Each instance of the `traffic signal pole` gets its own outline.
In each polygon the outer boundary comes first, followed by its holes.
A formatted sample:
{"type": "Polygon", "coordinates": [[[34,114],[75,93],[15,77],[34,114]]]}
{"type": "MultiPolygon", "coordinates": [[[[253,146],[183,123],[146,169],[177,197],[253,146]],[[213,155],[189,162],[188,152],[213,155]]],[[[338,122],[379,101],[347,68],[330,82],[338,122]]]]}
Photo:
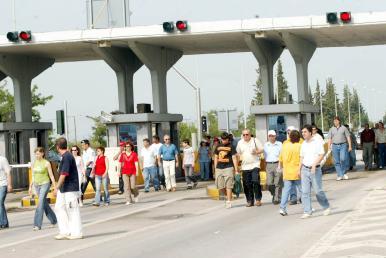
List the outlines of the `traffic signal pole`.
{"type": "Polygon", "coordinates": [[[196,98],[197,126],[197,137],[198,145],[196,146],[199,146],[199,143],[202,139],[202,133],[201,114],[201,97],[200,90],[199,86],[194,84],[187,76],[182,73],[179,69],[174,66],[172,66],[173,70],[182,78],[195,90],[196,94],[196,98]]]}

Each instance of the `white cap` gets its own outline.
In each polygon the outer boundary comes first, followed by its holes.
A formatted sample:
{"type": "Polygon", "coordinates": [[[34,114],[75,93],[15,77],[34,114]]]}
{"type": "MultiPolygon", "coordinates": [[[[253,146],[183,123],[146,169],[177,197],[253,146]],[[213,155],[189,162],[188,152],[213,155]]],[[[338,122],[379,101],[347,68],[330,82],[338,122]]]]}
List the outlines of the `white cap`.
{"type": "Polygon", "coordinates": [[[276,132],[273,130],[269,130],[268,132],[268,136],[271,135],[276,136],[276,132]]]}
{"type": "Polygon", "coordinates": [[[293,126],[288,126],[286,131],[288,132],[289,131],[295,130],[297,129],[293,126]]]}

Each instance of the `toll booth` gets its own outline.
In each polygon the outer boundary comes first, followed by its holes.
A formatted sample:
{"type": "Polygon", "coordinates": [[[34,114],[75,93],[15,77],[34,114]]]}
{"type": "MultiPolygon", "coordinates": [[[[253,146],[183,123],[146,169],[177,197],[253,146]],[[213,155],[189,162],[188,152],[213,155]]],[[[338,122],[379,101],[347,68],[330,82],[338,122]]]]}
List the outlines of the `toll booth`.
{"type": "Polygon", "coordinates": [[[270,105],[260,105],[251,107],[251,113],[255,115],[256,137],[262,142],[267,142],[267,134],[269,130],[275,130],[277,134],[277,141],[284,141],[286,138],[286,128],[289,126],[293,126],[299,130],[303,125],[307,124],[311,124],[315,119],[315,114],[319,113],[319,109],[309,104],[279,104],[275,105],[274,104],[270,105]]]}
{"type": "MultiPolygon", "coordinates": [[[[44,147],[47,151],[48,141],[48,131],[52,129],[52,123],[28,122],[7,122],[5,123],[0,123],[0,155],[5,156],[8,160],[10,164],[26,164],[31,161],[30,138],[37,138],[37,146],[44,147]]],[[[12,168],[12,180],[13,188],[18,189],[28,187],[28,172],[27,168],[12,168]]]]}
{"type": "MultiPolygon", "coordinates": [[[[131,141],[135,145],[136,151],[143,149],[143,139],[147,138],[151,141],[153,135],[159,135],[161,142],[164,135],[167,134],[171,136],[172,143],[176,145],[179,149],[178,132],[177,123],[182,121],[183,117],[181,114],[169,114],[147,113],[136,113],[132,114],[123,114],[113,115],[106,120],[105,118],[105,123],[107,126],[107,146],[112,148],[119,146],[119,143],[123,141],[131,141]]],[[[110,179],[112,184],[116,184],[118,179],[114,178],[114,174],[110,174],[110,179]]],[[[181,171],[176,170],[176,176],[180,175],[181,171]]]]}

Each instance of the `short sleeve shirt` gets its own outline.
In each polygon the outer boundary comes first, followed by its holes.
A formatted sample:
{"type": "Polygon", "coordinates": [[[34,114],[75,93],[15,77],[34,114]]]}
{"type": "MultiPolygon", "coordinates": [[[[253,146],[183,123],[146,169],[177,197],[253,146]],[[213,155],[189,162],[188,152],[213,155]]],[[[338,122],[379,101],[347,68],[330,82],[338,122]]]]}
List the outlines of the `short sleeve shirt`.
{"type": "Polygon", "coordinates": [[[194,165],[194,152],[192,147],[187,147],[189,148],[185,148],[183,149],[184,157],[183,162],[184,164],[182,165],[194,165]]]}
{"type": "Polygon", "coordinates": [[[63,184],[60,189],[60,192],[64,193],[67,192],[75,192],[79,191],[79,184],[78,173],[75,159],[71,153],[67,151],[62,155],[62,158],[59,167],[59,173],[60,175],[64,175],[66,176],[63,184]]]}
{"type": "Polygon", "coordinates": [[[350,137],[350,134],[347,128],[344,126],[337,127],[333,126],[329,131],[328,136],[327,138],[332,140],[332,143],[335,144],[347,143],[347,138],[350,137]]]}
{"type": "Polygon", "coordinates": [[[131,175],[135,175],[136,173],[135,161],[136,162],[138,162],[138,157],[137,153],[133,152],[131,152],[130,155],[125,154],[127,153],[122,153],[120,157],[119,162],[121,162],[122,166],[121,169],[121,173],[124,174],[131,175]]]}
{"type": "Polygon", "coordinates": [[[236,155],[236,149],[230,144],[226,144],[228,145],[220,144],[216,149],[215,153],[217,156],[217,167],[215,168],[222,169],[229,168],[233,167],[233,163],[232,156],[235,155],[236,155]]]}
{"type": "Polygon", "coordinates": [[[162,159],[166,161],[175,160],[175,155],[179,154],[178,153],[178,151],[175,145],[173,144],[168,145],[164,144],[160,147],[159,153],[158,154],[162,156],[162,159]]]}
{"type": "Polygon", "coordinates": [[[312,165],[315,161],[319,155],[323,155],[325,154],[324,145],[322,142],[314,138],[311,138],[308,142],[306,141],[303,142],[301,147],[300,156],[303,157],[303,165],[308,166],[312,166],[312,165]]]}
{"type": "Polygon", "coordinates": [[[147,148],[144,147],[141,151],[141,153],[140,155],[143,161],[143,164],[144,168],[152,167],[155,166],[155,162],[157,154],[152,146],[150,146],[147,148]]]}
{"type": "Polygon", "coordinates": [[[90,146],[88,149],[83,151],[82,157],[84,166],[86,166],[89,161],[91,163],[86,167],[88,168],[92,168],[94,160],[95,160],[96,156],[95,152],[90,146]]]}
{"type": "Polygon", "coordinates": [[[276,143],[266,142],[264,145],[264,153],[265,161],[268,162],[275,162],[279,161],[279,157],[282,147],[282,143],[278,141],[274,142],[276,143]]]}
{"type": "Polygon", "coordinates": [[[11,166],[10,168],[8,161],[5,157],[0,156],[0,186],[7,186],[8,182],[8,181],[7,177],[11,170],[11,166]]]}
{"type": "Polygon", "coordinates": [[[241,169],[244,170],[251,170],[255,168],[260,168],[260,155],[252,154],[253,151],[257,151],[263,149],[263,147],[261,143],[258,139],[254,138],[251,138],[248,142],[243,139],[242,139],[238,142],[236,150],[239,155],[240,155],[242,163],[241,164],[241,169]]]}
{"type": "Polygon", "coordinates": [[[202,162],[209,162],[211,160],[209,156],[209,148],[208,146],[204,146],[199,148],[199,161],[202,162]]]}

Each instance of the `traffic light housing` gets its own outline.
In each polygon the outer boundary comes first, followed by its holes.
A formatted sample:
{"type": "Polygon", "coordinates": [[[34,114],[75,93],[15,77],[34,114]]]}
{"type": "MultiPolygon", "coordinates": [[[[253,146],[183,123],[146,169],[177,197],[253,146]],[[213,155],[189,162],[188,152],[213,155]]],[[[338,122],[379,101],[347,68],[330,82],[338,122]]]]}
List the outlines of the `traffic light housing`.
{"type": "Polygon", "coordinates": [[[202,128],[202,132],[206,132],[208,131],[207,124],[207,120],[206,116],[201,116],[201,122],[202,128]]]}
{"type": "Polygon", "coordinates": [[[61,135],[65,134],[65,123],[64,114],[64,110],[57,110],[56,113],[57,129],[57,134],[61,135]]]}
{"type": "Polygon", "coordinates": [[[330,12],[326,14],[326,19],[329,24],[337,24],[338,22],[338,16],[336,12],[330,12]]]}
{"type": "Polygon", "coordinates": [[[163,29],[164,31],[169,33],[174,31],[175,28],[174,23],[175,22],[164,22],[163,25],[163,29]]]}
{"type": "Polygon", "coordinates": [[[19,34],[19,38],[22,40],[27,42],[31,40],[32,38],[32,36],[31,31],[21,31],[19,34]]]}
{"type": "Polygon", "coordinates": [[[12,42],[18,42],[19,40],[19,36],[17,31],[12,31],[14,32],[8,32],[7,35],[6,34],[8,40],[12,42]]]}
{"type": "Polygon", "coordinates": [[[184,21],[180,20],[176,22],[176,26],[179,31],[186,31],[188,29],[188,25],[187,21],[184,21]]]}

